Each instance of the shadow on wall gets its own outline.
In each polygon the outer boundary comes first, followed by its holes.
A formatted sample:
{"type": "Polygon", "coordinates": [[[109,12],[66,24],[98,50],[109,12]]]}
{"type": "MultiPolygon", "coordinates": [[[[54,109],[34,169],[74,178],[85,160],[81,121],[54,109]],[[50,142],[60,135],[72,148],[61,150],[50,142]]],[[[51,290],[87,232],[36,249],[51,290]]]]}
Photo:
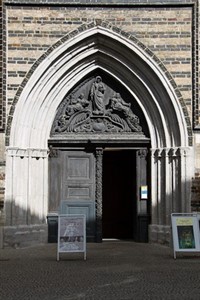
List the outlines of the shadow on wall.
{"type": "MultiPolygon", "coordinates": [[[[14,202],[7,202],[5,209],[7,213],[4,227],[3,228],[3,247],[11,247],[18,248],[31,246],[42,243],[55,242],[55,237],[57,233],[57,221],[54,214],[51,219],[51,220],[46,217],[41,217],[26,210],[20,207],[15,205],[14,202]],[[53,238],[53,241],[50,239],[53,238]]],[[[157,203],[151,204],[151,223],[149,226],[149,242],[152,242],[170,245],[171,235],[171,213],[185,213],[191,211],[191,203],[190,199],[191,191],[191,182],[187,182],[187,183],[179,181],[179,184],[172,188],[172,193],[168,194],[162,191],[162,199],[158,200],[157,203]],[[185,186],[185,192],[187,189],[187,195],[180,193],[180,187],[182,187],[185,186]]],[[[87,234],[88,232],[88,228],[91,227],[91,222],[87,219],[87,234]]],[[[92,220],[93,227],[95,231],[99,229],[94,225],[95,221],[92,220]]],[[[159,187],[164,189],[164,184],[159,187]]],[[[146,200],[151,202],[151,199],[146,200]]]]}
{"type": "Polygon", "coordinates": [[[30,213],[30,211],[27,211],[18,206],[17,206],[10,202],[7,202],[5,206],[6,216],[5,221],[5,225],[3,228],[3,248],[8,247],[21,248],[35,245],[40,244],[47,243],[48,232],[48,228],[46,220],[36,215],[30,213]]]}
{"type": "Polygon", "coordinates": [[[171,245],[172,241],[171,222],[171,213],[194,213],[199,212],[199,207],[195,206],[192,200],[193,198],[193,192],[192,181],[181,181],[180,176],[177,176],[176,179],[177,181],[175,183],[175,179],[171,177],[171,184],[168,178],[168,183],[171,188],[171,193],[166,193],[166,185],[165,187],[166,182],[160,182],[157,187],[157,202],[151,204],[151,223],[149,227],[149,241],[153,243],[157,243],[162,244],[171,245]]]}
{"type": "Polygon", "coordinates": [[[195,178],[192,179],[191,196],[191,209],[192,211],[200,213],[200,170],[197,174],[197,171],[195,174],[195,178]]]}
{"type": "MultiPolygon", "coordinates": [[[[20,248],[32,246],[39,244],[50,243],[56,243],[58,235],[58,219],[57,214],[49,214],[44,218],[38,216],[23,209],[19,206],[15,206],[14,201],[12,203],[8,201],[6,204],[5,209],[7,213],[4,226],[3,229],[2,247],[7,247],[20,248]]],[[[95,226],[95,222],[88,219],[86,223],[87,241],[91,242],[95,242],[95,235],[94,230],[95,226]],[[92,238],[91,235],[91,228],[93,228],[92,233],[92,238]]]]}

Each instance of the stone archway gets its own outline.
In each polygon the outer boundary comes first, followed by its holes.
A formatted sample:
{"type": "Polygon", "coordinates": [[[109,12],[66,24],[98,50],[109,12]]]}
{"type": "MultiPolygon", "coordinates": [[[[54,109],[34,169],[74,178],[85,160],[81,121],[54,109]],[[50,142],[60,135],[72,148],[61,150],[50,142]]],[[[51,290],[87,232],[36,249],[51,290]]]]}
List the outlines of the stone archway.
{"type": "Polygon", "coordinates": [[[87,24],[68,34],[44,54],[27,76],[16,96],[15,102],[16,106],[12,108],[12,114],[9,118],[9,127],[7,131],[7,140],[9,137],[9,144],[7,148],[6,179],[6,221],[8,225],[44,223],[48,209],[48,147],[47,143],[58,106],[66,94],[85,76],[96,69],[100,69],[111,76],[123,86],[136,100],[144,115],[148,126],[152,146],[151,175],[152,220],[151,231],[151,238],[155,240],[160,239],[160,232],[165,241],[165,230],[170,222],[170,211],[190,211],[190,200],[187,195],[193,170],[192,151],[192,141],[189,118],[180,94],[172,78],[159,60],[142,44],[132,36],[105,22],[100,22],[87,24]],[[192,167],[186,171],[188,165],[192,167]]]}

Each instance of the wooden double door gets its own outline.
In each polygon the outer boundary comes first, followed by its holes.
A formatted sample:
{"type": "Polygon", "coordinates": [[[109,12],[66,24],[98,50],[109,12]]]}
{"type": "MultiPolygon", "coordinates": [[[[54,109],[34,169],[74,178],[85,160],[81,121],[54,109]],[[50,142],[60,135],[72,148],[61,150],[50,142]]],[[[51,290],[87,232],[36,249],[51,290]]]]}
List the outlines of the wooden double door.
{"type": "Polygon", "coordinates": [[[72,150],[63,150],[61,149],[56,151],[56,155],[51,156],[49,162],[50,171],[49,182],[50,187],[49,198],[49,212],[57,212],[71,214],[85,214],[87,222],[86,228],[88,241],[101,241],[102,238],[127,239],[131,239],[144,242],[148,242],[149,204],[149,199],[142,200],[140,190],[142,186],[148,186],[148,158],[146,149],[132,149],[128,150],[118,149],[112,149],[94,151],[72,150]]]}

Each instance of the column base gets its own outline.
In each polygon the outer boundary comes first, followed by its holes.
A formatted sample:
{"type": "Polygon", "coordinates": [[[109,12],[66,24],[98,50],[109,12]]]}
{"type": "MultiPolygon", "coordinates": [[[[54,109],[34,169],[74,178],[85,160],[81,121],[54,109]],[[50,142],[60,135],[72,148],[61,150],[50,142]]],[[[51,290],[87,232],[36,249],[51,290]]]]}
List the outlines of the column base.
{"type": "Polygon", "coordinates": [[[171,227],[168,225],[163,225],[151,224],[153,225],[149,225],[149,242],[152,243],[156,243],[171,246],[171,240],[172,242],[171,235],[171,227]]]}
{"type": "Polygon", "coordinates": [[[3,232],[4,232],[3,241],[3,247],[23,248],[41,244],[46,244],[47,242],[47,236],[48,228],[46,224],[37,224],[35,225],[29,225],[9,226],[5,226],[3,232]]]}

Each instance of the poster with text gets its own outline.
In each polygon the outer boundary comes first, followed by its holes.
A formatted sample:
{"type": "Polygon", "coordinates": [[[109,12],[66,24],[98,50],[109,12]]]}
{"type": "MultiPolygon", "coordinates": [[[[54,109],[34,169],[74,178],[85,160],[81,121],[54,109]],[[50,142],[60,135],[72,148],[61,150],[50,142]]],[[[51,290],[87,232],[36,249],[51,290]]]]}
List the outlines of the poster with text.
{"type": "Polygon", "coordinates": [[[58,218],[58,253],[65,252],[86,252],[86,232],[85,215],[59,215],[58,218]]]}

